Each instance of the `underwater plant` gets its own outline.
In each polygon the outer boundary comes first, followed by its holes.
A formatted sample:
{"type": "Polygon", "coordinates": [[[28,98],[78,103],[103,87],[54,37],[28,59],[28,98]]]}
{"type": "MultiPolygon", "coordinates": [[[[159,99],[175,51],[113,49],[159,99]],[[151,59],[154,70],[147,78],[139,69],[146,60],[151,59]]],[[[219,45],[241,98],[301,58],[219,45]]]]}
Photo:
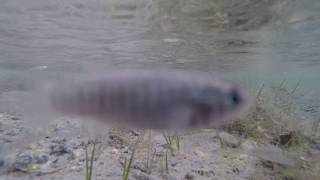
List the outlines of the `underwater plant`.
{"type": "Polygon", "coordinates": [[[178,135],[180,134],[176,132],[172,134],[171,134],[168,132],[163,132],[163,136],[166,142],[165,147],[166,148],[170,150],[171,155],[173,155],[175,150],[177,150],[179,153],[180,149],[181,135],[178,135]],[[174,145],[175,143],[175,147],[174,149],[174,145]]]}
{"type": "Polygon", "coordinates": [[[93,145],[90,156],[89,158],[88,151],[88,146],[85,147],[85,180],[90,180],[92,179],[93,169],[93,162],[95,157],[95,153],[97,141],[95,140],[93,143],[93,145]]]}
{"type": "Polygon", "coordinates": [[[131,154],[128,160],[125,156],[125,159],[121,162],[120,163],[122,167],[122,180],[128,180],[129,175],[130,171],[130,170],[132,166],[133,160],[134,162],[135,149],[134,149],[131,154]]]}

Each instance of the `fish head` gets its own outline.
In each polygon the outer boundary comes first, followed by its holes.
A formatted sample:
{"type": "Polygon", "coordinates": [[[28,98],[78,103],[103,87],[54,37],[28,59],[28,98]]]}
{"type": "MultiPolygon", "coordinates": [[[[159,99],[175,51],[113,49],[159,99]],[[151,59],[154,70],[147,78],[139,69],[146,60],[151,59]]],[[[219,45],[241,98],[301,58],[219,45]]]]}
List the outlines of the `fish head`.
{"type": "Polygon", "coordinates": [[[198,128],[202,128],[217,127],[230,123],[230,121],[234,120],[240,117],[250,107],[251,101],[248,94],[245,93],[239,86],[233,85],[210,85],[210,84],[201,88],[193,98],[192,105],[193,112],[189,122],[190,126],[198,128]]]}

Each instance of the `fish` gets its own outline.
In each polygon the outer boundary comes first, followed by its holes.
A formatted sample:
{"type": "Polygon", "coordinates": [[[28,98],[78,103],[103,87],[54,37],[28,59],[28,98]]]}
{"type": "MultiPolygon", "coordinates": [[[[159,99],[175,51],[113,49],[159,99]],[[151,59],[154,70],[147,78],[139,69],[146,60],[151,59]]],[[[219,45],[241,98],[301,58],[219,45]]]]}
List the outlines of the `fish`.
{"type": "Polygon", "coordinates": [[[220,126],[227,123],[241,115],[249,106],[250,98],[241,88],[234,84],[219,79],[203,73],[199,73],[175,70],[119,70],[105,73],[105,74],[64,84],[60,84],[53,88],[50,95],[50,102],[51,106],[55,111],[68,115],[74,115],[86,119],[92,119],[118,127],[125,127],[141,129],[170,130],[186,130],[200,128],[207,128],[220,126]]]}

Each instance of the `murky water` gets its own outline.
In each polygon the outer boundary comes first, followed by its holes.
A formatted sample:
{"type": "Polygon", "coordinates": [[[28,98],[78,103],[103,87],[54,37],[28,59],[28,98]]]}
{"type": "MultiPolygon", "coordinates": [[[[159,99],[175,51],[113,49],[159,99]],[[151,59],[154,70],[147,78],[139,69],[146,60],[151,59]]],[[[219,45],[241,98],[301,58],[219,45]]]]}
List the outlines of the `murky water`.
{"type": "Polygon", "coordinates": [[[277,1],[273,0],[253,0],[244,2],[229,0],[204,0],[200,1],[194,0],[145,0],[127,1],[105,0],[52,0],[48,1],[38,0],[21,1],[17,0],[2,0],[0,8],[0,92],[1,108],[8,109],[10,102],[16,105],[23,102],[19,99],[14,101],[19,94],[26,95],[34,85],[44,81],[52,81],[75,76],[101,72],[116,68],[141,68],[145,67],[158,68],[178,68],[211,72],[216,73],[234,80],[240,79],[249,82],[249,88],[257,88],[263,83],[270,85],[278,85],[285,79],[287,88],[293,89],[297,82],[301,81],[298,90],[300,94],[309,94],[300,103],[315,105],[314,116],[320,108],[316,106],[320,90],[319,80],[320,76],[320,3],[316,0],[306,0],[302,1],[288,0],[277,1]]]}

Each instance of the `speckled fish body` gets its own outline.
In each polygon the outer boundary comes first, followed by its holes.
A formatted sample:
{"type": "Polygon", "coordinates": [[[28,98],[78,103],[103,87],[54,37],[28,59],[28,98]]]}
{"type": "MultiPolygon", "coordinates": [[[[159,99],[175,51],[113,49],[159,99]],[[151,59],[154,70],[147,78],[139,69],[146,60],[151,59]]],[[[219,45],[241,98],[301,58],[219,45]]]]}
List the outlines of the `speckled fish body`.
{"type": "Polygon", "coordinates": [[[229,120],[234,118],[246,109],[248,102],[247,96],[237,87],[231,84],[220,81],[208,76],[191,73],[176,71],[162,71],[132,70],[128,71],[111,72],[99,77],[59,86],[52,92],[52,104],[55,109],[66,114],[80,115],[82,117],[90,117],[106,123],[135,128],[168,129],[184,129],[208,127],[223,124],[229,120]]]}

